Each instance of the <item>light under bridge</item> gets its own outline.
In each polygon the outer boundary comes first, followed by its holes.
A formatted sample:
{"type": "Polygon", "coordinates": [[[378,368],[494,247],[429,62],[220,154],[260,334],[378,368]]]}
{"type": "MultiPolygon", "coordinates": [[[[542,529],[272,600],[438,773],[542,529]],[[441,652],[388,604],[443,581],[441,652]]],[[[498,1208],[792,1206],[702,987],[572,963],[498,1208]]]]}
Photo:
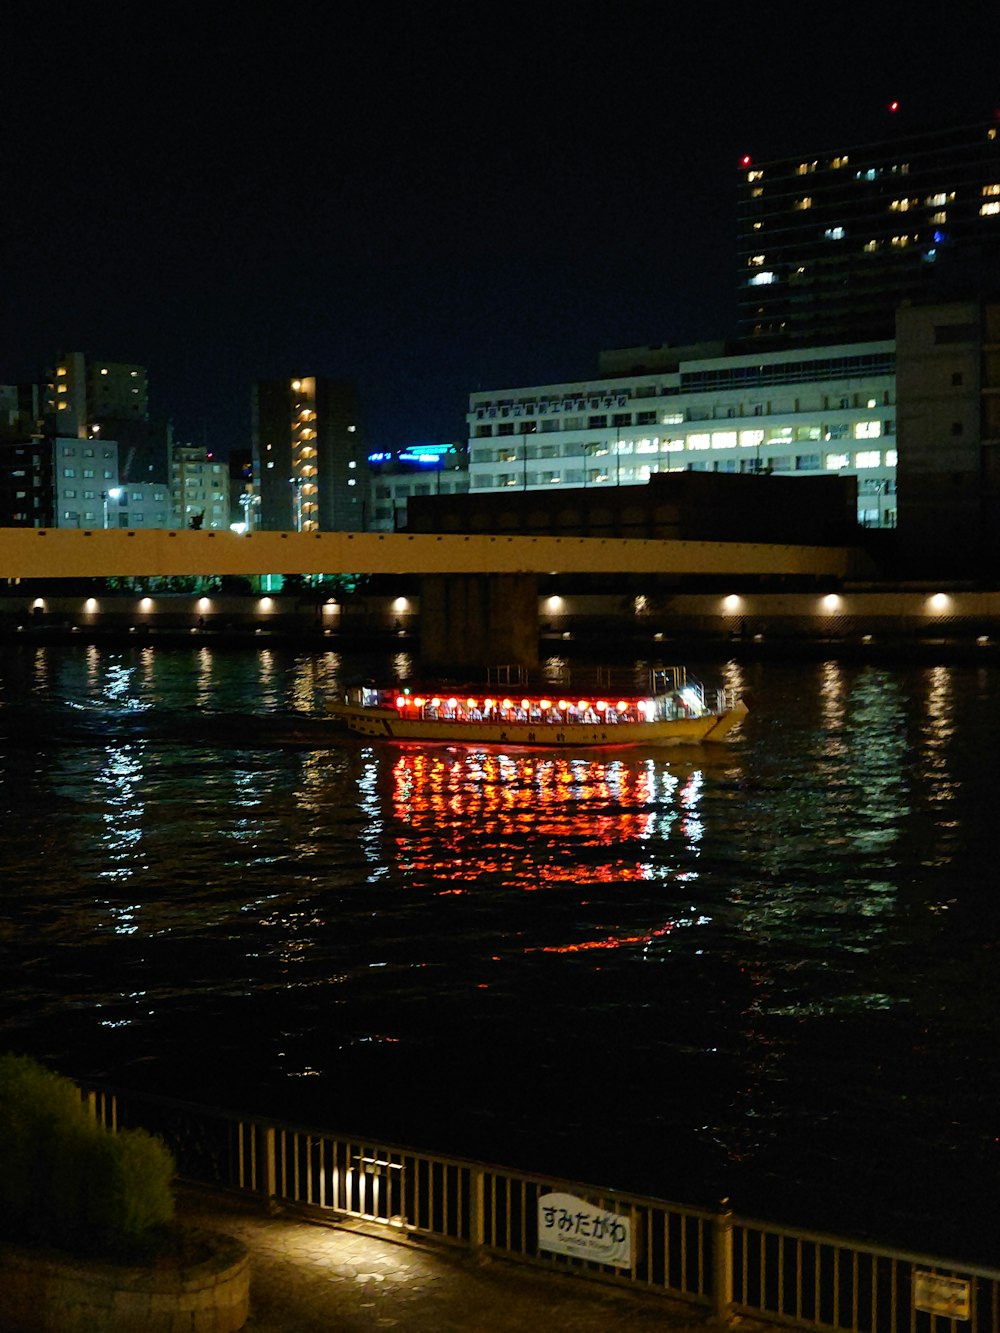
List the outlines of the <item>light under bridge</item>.
{"type": "Polygon", "coordinates": [[[45,580],[70,578],[376,574],[421,576],[421,636],[424,661],[470,666],[492,661],[532,663],[537,659],[537,576],[541,574],[631,574],[848,577],[859,575],[860,552],[844,547],[630,538],[469,534],[235,532],[206,530],[92,530],[0,528],[0,580],[45,580]]]}

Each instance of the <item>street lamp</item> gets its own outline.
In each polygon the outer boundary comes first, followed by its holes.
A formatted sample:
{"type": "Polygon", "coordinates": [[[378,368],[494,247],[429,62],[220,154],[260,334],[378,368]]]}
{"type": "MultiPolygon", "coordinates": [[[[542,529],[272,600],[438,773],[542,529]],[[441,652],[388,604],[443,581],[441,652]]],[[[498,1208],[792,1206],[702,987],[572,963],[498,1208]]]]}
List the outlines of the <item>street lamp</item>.
{"type": "Polygon", "coordinates": [[[289,479],[292,490],[293,518],[295,532],[303,531],[303,502],[302,498],[303,478],[298,476],[293,476],[289,479]]]}
{"type": "Polygon", "coordinates": [[[247,489],[239,496],[239,503],[244,513],[244,531],[249,532],[253,531],[253,512],[260,504],[260,496],[247,489]]]}
{"type": "Polygon", "coordinates": [[[106,530],[110,526],[109,517],[109,501],[113,500],[117,502],[124,492],[122,487],[113,487],[101,492],[101,497],[103,505],[103,526],[106,530]]]}

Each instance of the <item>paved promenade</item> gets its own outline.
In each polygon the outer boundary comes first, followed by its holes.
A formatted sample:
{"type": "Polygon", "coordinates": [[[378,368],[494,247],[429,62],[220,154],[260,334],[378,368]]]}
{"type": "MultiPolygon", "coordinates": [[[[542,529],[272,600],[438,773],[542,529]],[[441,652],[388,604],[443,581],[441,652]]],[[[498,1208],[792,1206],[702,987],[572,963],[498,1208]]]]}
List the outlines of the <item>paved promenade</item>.
{"type": "Polygon", "coordinates": [[[178,1216],[187,1222],[238,1236],[251,1251],[251,1302],[247,1333],[359,1333],[363,1330],[397,1329],[401,1333],[520,1333],[543,1328],[548,1333],[620,1333],[656,1329],[673,1333],[704,1333],[705,1319],[655,1296],[621,1292],[571,1278],[542,1273],[496,1259],[480,1265],[474,1258],[444,1248],[395,1243],[343,1229],[311,1224],[289,1216],[271,1216],[240,1201],[183,1189],[178,1195],[178,1216]]]}

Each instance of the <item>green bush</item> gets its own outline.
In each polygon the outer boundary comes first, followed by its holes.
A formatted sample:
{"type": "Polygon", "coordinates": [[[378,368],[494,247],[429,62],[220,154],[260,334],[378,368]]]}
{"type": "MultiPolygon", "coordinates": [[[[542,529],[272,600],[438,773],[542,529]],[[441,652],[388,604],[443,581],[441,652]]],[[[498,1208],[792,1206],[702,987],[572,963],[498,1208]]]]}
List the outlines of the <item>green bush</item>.
{"type": "Polygon", "coordinates": [[[26,1056],[0,1055],[0,1151],[4,1167],[0,1172],[0,1236],[19,1243],[53,1245],[76,1253],[126,1257],[142,1250],[173,1215],[172,1180],[175,1162],[163,1143],[139,1129],[112,1134],[92,1119],[72,1081],[50,1072],[26,1056]]]}

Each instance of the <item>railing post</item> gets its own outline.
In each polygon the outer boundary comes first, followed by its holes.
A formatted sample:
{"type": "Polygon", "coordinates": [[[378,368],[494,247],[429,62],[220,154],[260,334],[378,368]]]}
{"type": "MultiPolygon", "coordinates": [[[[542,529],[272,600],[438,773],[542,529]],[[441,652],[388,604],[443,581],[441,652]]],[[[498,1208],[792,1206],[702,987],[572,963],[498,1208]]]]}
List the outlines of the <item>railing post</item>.
{"type": "Polygon", "coordinates": [[[733,1240],[732,1215],[728,1198],[720,1200],[719,1210],[713,1221],[712,1301],[713,1307],[713,1322],[719,1326],[728,1326],[732,1320],[733,1286],[733,1240]]]}
{"type": "Polygon", "coordinates": [[[268,1208],[274,1208],[277,1189],[276,1185],[277,1173],[276,1150],[276,1132],[273,1125],[269,1125],[264,1128],[262,1139],[262,1191],[268,1208]]]}
{"type": "Polygon", "coordinates": [[[480,1256],[485,1242],[485,1172],[481,1166],[472,1165],[469,1174],[469,1242],[473,1252],[480,1256]]]}

